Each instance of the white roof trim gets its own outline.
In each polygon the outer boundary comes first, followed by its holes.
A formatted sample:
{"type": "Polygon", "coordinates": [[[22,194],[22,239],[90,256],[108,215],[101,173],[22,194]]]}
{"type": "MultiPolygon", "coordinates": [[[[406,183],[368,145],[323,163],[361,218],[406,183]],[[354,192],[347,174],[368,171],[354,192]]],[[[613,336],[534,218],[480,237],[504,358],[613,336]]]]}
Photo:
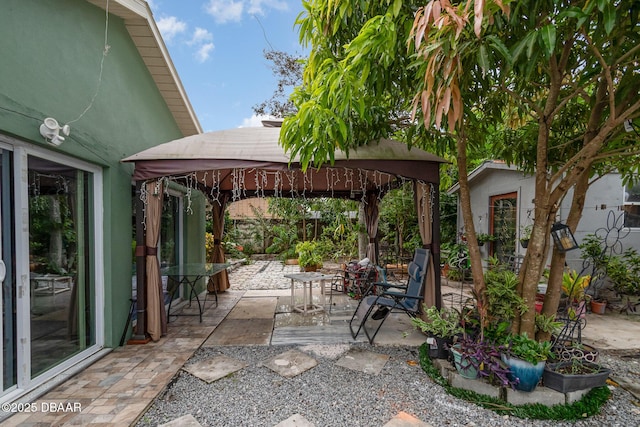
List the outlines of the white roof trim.
{"type": "MultiPolygon", "coordinates": [[[[507,170],[518,171],[517,167],[511,165],[507,165],[505,162],[488,160],[483,163],[468,174],[468,180],[470,184],[473,181],[486,173],[490,170],[507,170]]],[[[447,194],[451,195],[457,193],[461,187],[458,181],[451,187],[447,190],[447,194]]]]}

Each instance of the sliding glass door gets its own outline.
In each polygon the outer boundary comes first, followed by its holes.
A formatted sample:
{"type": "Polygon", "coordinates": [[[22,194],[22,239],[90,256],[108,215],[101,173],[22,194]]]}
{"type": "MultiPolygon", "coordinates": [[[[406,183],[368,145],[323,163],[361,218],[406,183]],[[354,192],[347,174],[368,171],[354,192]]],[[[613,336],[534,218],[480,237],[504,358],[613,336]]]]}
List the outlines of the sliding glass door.
{"type": "Polygon", "coordinates": [[[31,340],[31,376],[36,376],[83,350],[95,343],[95,289],[92,274],[93,257],[91,246],[93,228],[90,220],[92,179],[90,173],[34,156],[29,156],[28,163],[29,195],[29,245],[31,300],[30,324],[31,340]]]}
{"type": "Polygon", "coordinates": [[[17,341],[16,326],[16,300],[14,242],[14,227],[12,201],[13,197],[12,182],[13,171],[12,166],[12,151],[0,148],[0,266],[0,280],[1,286],[0,310],[3,320],[0,336],[2,344],[2,351],[0,355],[0,363],[3,373],[1,391],[9,390],[15,387],[17,383],[17,341]]]}
{"type": "Polygon", "coordinates": [[[104,342],[103,324],[103,269],[97,261],[102,255],[102,212],[97,201],[102,199],[100,168],[39,148],[0,134],[0,312],[3,316],[0,330],[2,379],[0,390],[0,402],[29,391],[97,351],[104,342]]]}

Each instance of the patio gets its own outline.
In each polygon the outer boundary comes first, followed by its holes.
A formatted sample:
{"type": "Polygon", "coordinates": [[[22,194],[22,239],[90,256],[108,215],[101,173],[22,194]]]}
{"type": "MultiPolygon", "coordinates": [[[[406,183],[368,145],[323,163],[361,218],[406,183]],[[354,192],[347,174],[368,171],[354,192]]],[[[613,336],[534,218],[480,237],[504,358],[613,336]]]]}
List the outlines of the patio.
{"type": "MultiPolygon", "coordinates": [[[[49,384],[49,390],[39,397],[32,395],[25,396],[20,402],[33,402],[38,409],[51,404],[77,404],[78,411],[43,411],[15,413],[12,417],[1,419],[3,425],[12,426],[40,423],[48,425],[86,425],[91,424],[130,425],[138,419],[198,348],[232,345],[253,346],[320,343],[353,343],[348,327],[348,322],[357,302],[344,295],[334,295],[332,313],[302,314],[290,310],[290,281],[283,275],[299,271],[299,266],[286,266],[276,261],[260,261],[233,269],[229,274],[232,287],[219,295],[218,307],[210,300],[205,307],[201,324],[197,316],[171,316],[167,335],[158,341],[142,345],[127,345],[115,349],[96,362],[74,375],[64,376],[49,384]]],[[[376,338],[376,345],[418,346],[424,342],[424,336],[413,329],[406,314],[400,313],[391,315],[376,338]]],[[[198,307],[194,300],[189,308],[187,304],[171,309],[187,314],[198,314],[198,307]]],[[[318,289],[314,289],[314,301],[321,305],[327,303],[318,289]]],[[[362,333],[357,342],[367,343],[362,333]]]]}
{"type": "MultiPolygon", "coordinates": [[[[283,344],[353,344],[348,328],[348,321],[356,303],[345,295],[333,295],[335,305],[330,316],[325,313],[304,316],[290,311],[290,281],[284,278],[284,273],[297,271],[298,266],[285,266],[276,261],[257,261],[230,271],[231,288],[220,295],[218,308],[210,301],[205,308],[203,322],[199,324],[198,317],[171,317],[167,335],[157,342],[150,342],[145,345],[128,345],[115,349],[98,361],[71,377],[59,378],[46,393],[37,398],[33,395],[23,398],[23,402],[33,402],[38,409],[51,404],[79,404],[80,411],[38,411],[34,413],[19,413],[1,421],[7,426],[30,425],[41,423],[48,425],[131,425],[142,416],[198,349],[226,346],[277,346],[283,344]]],[[[640,345],[636,339],[639,323],[615,316],[589,315],[588,327],[585,331],[585,341],[597,343],[599,349],[639,349],[640,345]],[[617,334],[610,333],[613,328],[617,334]]],[[[389,318],[376,338],[375,345],[368,347],[373,354],[381,346],[399,346],[416,347],[424,343],[424,336],[412,328],[406,315],[400,313],[389,318]]],[[[443,278],[443,293],[460,291],[460,283],[449,283],[443,278]]],[[[197,313],[195,301],[190,308],[185,305],[181,309],[186,312],[197,313]]],[[[323,304],[319,289],[314,289],[314,299],[319,304],[323,304]]],[[[358,337],[358,344],[368,345],[363,337],[358,337]]],[[[420,421],[414,419],[406,423],[420,421]]]]}

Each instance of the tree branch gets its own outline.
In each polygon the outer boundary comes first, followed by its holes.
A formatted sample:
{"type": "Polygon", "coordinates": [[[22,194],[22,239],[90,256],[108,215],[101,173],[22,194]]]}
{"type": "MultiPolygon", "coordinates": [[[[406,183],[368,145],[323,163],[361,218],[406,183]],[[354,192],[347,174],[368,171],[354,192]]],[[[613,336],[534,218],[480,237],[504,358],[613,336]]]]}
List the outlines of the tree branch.
{"type": "Polygon", "coordinates": [[[610,114],[615,118],[616,111],[615,110],[615,90],[612,76],[611,75],[611,68],[602,56],[599,50],[593,43],[591,39],[583,28],[583,34],[587,41],[588,45],[593,52],[603,69],[603,73],[605,78],[607,82],[609,102],[610,114]]]}

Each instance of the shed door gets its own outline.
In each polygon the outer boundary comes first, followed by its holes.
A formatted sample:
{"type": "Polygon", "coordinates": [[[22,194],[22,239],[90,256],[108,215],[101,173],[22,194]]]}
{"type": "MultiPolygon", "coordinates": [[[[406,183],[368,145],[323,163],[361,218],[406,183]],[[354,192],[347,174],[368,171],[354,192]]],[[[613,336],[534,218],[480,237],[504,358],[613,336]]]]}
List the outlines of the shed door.
{"type": "Polygon", "coordinates": [[[497,257],[502,262],[507,262],[515,253],[517,210],[517,192],[493,196],[490,199],[490,233],[496,237],[491,246],[490,251],[490,255],[497,257]]]}

